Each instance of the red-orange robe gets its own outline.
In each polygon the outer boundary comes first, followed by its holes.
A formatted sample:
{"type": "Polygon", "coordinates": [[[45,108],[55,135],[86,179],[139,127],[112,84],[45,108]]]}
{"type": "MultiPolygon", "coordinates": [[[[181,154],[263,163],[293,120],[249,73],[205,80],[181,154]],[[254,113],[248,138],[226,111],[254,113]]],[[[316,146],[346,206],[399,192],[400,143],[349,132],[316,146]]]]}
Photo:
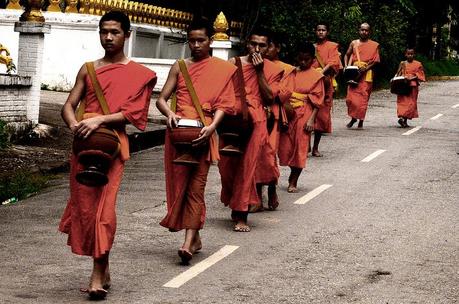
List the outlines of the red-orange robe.
{"type": "MultiPolygon", "coordinates": [[[[264,184],[277,183],[280,173],[278,165],[277,156],[280,135],[279,120],[280,106],[278,102],[280,99],[276,98],[276,100],[270,107],[274,117],[274,123],[272,131],[268,135],[268,142],[263,147],[260,153],[260,156],[258,160],[256,171],[256,184],[264,184]]],[[[288,74],[295,69],[295,67],[276,59],[273,63],[274,63],[284,71],[280,84],[286,79],[288,74]]]]}
{"type": "MultiPolygon", "coordinates": [[[[338,44],[330,41],[324,41],[324,42],[316,44],[316,52],[320,57],[322,61],[323,66],[322,67],[319,61],[316,57],[313,62],[312,67],[320,71],[321,72],[323,67],[324,67],[330,63],[330,69],[334,70],[334,75],[337,75],[340,69],[341,65],[340,57],[338,49],[338,44]]],[[[316,117],[314,129],[317,131],[327,133],[331,133],[332,129],[331,112],[333,105],[333,97],[334,89],[332,83],[332,77],[326,76],[328,78],[329,84],[326,88],[326,92],[324,106],[320,108],[318,112],[316,117]]]]}
{"type": "Polygon", "coordinates": [[[417,103],[418,94],[419,90],[419,83],[425,81],[426,81],[425,75],[422,64],[418,61],[414,60],[411,63],[406,61],[405,64],[405,72],[404,77],[410,77],[417,76],[417,79],[410,81],[411,90],[409,95],[397,95],[397,117],[404,117],[410,119],[414,118],[418,118],[417,103]]]}
{"type": "MultiPolygon", "coordinates": [[[[255,172],[260,155],[261,148],[265,146],[268,142],[268,134],[266,124],[266,117],[259,89],[256,72],[252,64],[243,64],[243,72],[249,106],[249,114],[252,119],[254,127],[250,138],[245,148],[244,154],[240,157],[222,156],[218,165],[222,182],[221,201],[235,211],[248,211],[249,204],[258,204],[259,200],[256,190],[255,172]]],[[[284,71],[271,61],[264,59],[264,74],[274,96],[277,96],[279,91],[279,84],[284,71]]],[[[239,93],[239,87],[235,86],[237,111],[240,112],[241,104],[239,93]]],[[[224,142],[220,141],[221,145],[224,146],[224,142]]]]}
{"type": "MultiPolygon", "coordinates": [[[[129,159],[129,143],[124,127],[117,130],[120,137],[121,147],[121,153],[112,163],[108,173],[109,183],[102,187],[90,187],[77,183],[75,176],[81,167],[75,155],[71,155],[70,184],[70,197],[59,226],[60,231],[68,234],[68,244],[75,254],[91,256],[98,258],[109,252],[114,240],[116,228],[116,199],[124,168],[125,161],[129,159]]],[[[147,123],[147,117],[151,94],[157,78],[155,73],[147,68],[131,60],[128,64],[112,64],[101,67],[95,71],[108,104],[111,113],[121,112],[127,120],[140,130],[144,130],[147,123]]],[[[86,90],[86,105],[84,118],[103,114],[88,74],[85,80],[86,90]]]]}
{"type": "MultiPolygon", "coordinates": [[[[165,163],[167,206],[167,214],[160,224],[172,231],[178,231],[182,229],[202,229],[205,221],[206,210],[204,198],[204,192],[210,163],[219,159],[217,139],[215,133],[209,143],[208,153],[203,153],[200,159],[200,164],[195,167],[173,164],[172,162],[177,156],[177,150],[170,140],[168,129],[165,140],[165,163]]],[[[229,114],[235,114],[235,95],[232,77],[237,68],[232,64],[216,57],[210,57],[188,66],[189,73],[208,124],[212,122],[213,114],[217,109],[229,114]]],[[[177,104],[176,113],[183,118],[199,120],[199,116],[194,106],[182,74],[180,72],[176,88],[177,104]]]]}
{"type": "MultiPolygon", "coordinates": [[[[371,92],[372,92],[373,71],[369,69],[359,80],[357,86],[348,85],[346,101],[348,109],[348,115],[353,118],[363,120],[365,119],[366,113],[371,92]]],[[[374,62],[380,62],[379,47],[378,49],[379,44],[370,39],[365,42],[357,41],[360,59],[360,61],[365,63],[374,62]]],[[[352,55],[350,60],[354,65],[358,65],[357,48],[354,46],[352,55]]]]}
{"type": "Polygon", "coordinates": [[[286,86],[281,88],[280,96],[282,100],[288,101],[294,106],[294,116],[293,120],[289,122],[288,132],[282,133],[280,137],[279,154],[280,165],[301,168],[305,168],[306,164],[310,138],[311,134],[304,131],[304,127],[311,116],[313,111],[313,107],[319,108],[324,106],[325,92],[323,74],[312,68],[302,71],[297,69],[289,75],[286,86]]]}

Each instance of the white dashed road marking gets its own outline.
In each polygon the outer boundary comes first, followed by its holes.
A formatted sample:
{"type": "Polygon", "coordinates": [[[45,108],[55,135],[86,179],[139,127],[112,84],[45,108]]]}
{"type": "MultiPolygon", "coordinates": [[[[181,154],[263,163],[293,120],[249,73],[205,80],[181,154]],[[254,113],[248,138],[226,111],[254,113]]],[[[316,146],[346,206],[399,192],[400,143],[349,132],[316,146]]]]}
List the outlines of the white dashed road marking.
{"type": "Polygon", "coordinates": [[[178,288],[204,271],[229,255],[239,248],[239,246],[226,245],[218,251],[204,260],[193,266],[184,272],[174,278],[162,286],[165,287],[174,288],[178,288]]]}
{"type": "Polygon", "coordinates": [[[402,134],[403,135],[408,136],[406,135],[410,135],[416,132],[421,129],[421,126],[418,126],[402,134]]]}
{"type": "Polygon", "coordinates": [[[441,117],[442,116],[444,115],[440,113],[441,114],[438,114],[430,118],[430,120],[435,120],[441,117]]]}
{"type": "Polygon", "coordinates": [[[363,162],[369,162],[383,153],[387,151],[385,150],[379,149],[381,150],[378,150],[374,152],[362,160],[360,161],[363,162]]]}
{"type": "Polygon", "coordinates": [[[319,186],[296,201],[293,203],[301,205],[306,203],[314,198],[324,191],[333,186],[329,184],[322,184],[324,185],[319,186]]]}

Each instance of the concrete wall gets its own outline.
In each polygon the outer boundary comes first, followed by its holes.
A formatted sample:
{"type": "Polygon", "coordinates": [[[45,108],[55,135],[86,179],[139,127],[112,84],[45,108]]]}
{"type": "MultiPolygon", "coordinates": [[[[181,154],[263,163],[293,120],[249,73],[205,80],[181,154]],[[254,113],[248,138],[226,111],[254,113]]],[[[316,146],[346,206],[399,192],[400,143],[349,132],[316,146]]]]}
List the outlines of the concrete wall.
{"type": "MultiPolygon", "coordinates": [[[[55,88],[67,91],[73,86],[77,73],[84,62],[93,60],[102,57],[104,53],[99,41],[98,28],[99,16],[76,14],[44,12],[46,22],[51,24],[51,33],[45,35],[42,75],[42,83],[51,89],[55,88]]],[[[137,62],[144,63],[149,67],[155,70],[158,76],[158,82],[154,91],[160,91],[166,79],[171,64],[178,58],[183,58],[191,55],[185,40],[185,33],[177,29],[145,24],[132,24],[132,34],[125,47],[126,54],[137,62]]],[[[9,48],[13,59],[17,66],[18,54],[18,44],[19,34],[13,31],[16,20],[17,22],[22,11],[0,9],[0,43],[9,48]]],[[[0,66],[0,73],[5,72],[4,66],[0,66]]],[[[231,53],[235,53],[235,48],[231,53]]]]}

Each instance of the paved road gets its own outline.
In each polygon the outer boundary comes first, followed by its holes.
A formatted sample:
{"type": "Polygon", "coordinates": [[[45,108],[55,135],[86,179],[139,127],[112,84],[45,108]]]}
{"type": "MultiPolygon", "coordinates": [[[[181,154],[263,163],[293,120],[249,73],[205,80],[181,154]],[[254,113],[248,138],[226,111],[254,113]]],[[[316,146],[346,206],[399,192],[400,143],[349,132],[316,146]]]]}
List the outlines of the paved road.
{"type": "MultiPolygon", "coordinates": [[[[374,93],[364,130],[345,129],[347,118],[343,101],[337,101],[334,113],[335,133],[323,138],[321,147],[325,157],[310,159],[307,170],[300,178],[300,193],[290,194],[286,192],[287,170],[283,169],[280,185],[281,206],[277,212],[265,212],[249,216],[253,229],[250,233],[232,233],[228,210],[219,203],[219,177],[215,165],[211,169],[207,191],[208,218],[203,234],[204,250],[195,256],[190,267],[179,266],[176,252],[182,241],[182,233],[170,233],[158,225],[165,212],[162,146],[136,154],[127,166],[118,205],[118,231],[111,259],[113,286],[108,298],[109,303],[459,303],[459,244],[458,229],[459,175],[458,171],[459,135],[459,105],[459,81],[428,83],[422,87],[419,103],[420,116],[411,124],[422,127],[410,135],[401,135],[408,130],[396,127],[394,97],[386,91],[374,93]],[[202,266],[204,271],[177,288],[163,287],[166,283],[186,271],[193,271],[202,266]],[[293,204],[324,183],[332,186],[303,204],[293,204]],[[224,247],[228,255],[220,260],[214,254],[224,247]],[[360,162],[378,150],[384,150],[368,162],[360,162]],[[212,260],[217,262],[209,268],[204,269],[212,260]],[[440,113],[444,115],[434,120],[429,119],[440,113]]],[[[73,256],[65,245],[66,238],[56,230],[68,190],[64,182],[45,192],[13,206],[0,207],[0,264],[0,303],[85,303],[85,297],[77,289],[85,284],[91,268],[90,258],[73,256]]]]}

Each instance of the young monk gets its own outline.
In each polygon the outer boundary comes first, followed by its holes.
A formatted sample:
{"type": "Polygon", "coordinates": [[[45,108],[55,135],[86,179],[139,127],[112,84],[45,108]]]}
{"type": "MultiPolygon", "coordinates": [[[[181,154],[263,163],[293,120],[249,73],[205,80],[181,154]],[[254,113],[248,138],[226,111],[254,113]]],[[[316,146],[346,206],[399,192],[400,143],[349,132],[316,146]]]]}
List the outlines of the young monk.
{"type": "MultiPolygon", "coordinates": [[[[268,32],[262,29],[255,28],[249,36],[246,45],[248,54],[240,58],[242,66],[243,79],[245,84],[244,88],[237,85],[235,89],[237,99],[236,105],[241,112],[241,102],[240,95],[241,89],[245,89],[247,96],[247,102],[249,106],[249,114],[253,123],[253,131],[241,157],[227,156],[222,156],[219,165],[222,183],[221,201],[232,209],[232,218],[235,222],[234,231],[241,232],[249,232],[250,228],[247,223],[249,205],[259,204],[259,197],[256,190],[256,179],[255,174],[260,155],[262,149],[272,149],[268,142],[268,133],[266,123],[266,115],[263,106],[272,104],[279,91],[279,83],[284,71],[269,60],[263,58],[268,48],[270,42],[268,32]]],[[[229,62],[236,64],[236,58],[232,58],[229,62]]]]}
{"type": "Polygon", "coordinates": [[[75,136],[84,139],[89,138],[93,132],[102,126],[114,128],[118,134],[121,146],[119,156],[112,161],[108,174],[108,184],[100,187],[90,187],[80,184],[76,180],[76,174],[81,168],[76,155],[71,155],[70,190],[70,198],[61,220],[59,230],[68,234],[68,244],[75,254],[93,256],[93,269],[88,288],[90,299],[102,299],[106,297],[107,290],[110,286],[109,255],[115,237],[116,225],[115,203],[124,167],[125,161],[129,159],[129,146],[125,128],[125,123],[131,123],[139,129],[144,130],[146,126],[149,103],[153,88],[156,82],[156,76],[154,72],[143,66],[132,61],[126,57],[123,51],[125,41],[130,35],[130,22],[128,17],[121,12],[113,11],[107,13],[100,19],[99,26],[100,42],[105,51],[104,57],[93,62],[93,68],[111,114],[103,115],[102,107],[96,95],[96,91],[89,75],[90,65],[83,65],[79,71],[74,85],[67,100],[62,109],[62,117],[75,136]],[[83,119],[79,121],[74,111],[81,100],[85,100],[85,105],[83,119]]]}
{"type": "Polygon", "coordinates": [[[199,114],[193,103],[178,61],[172,66],[165,84],[156,104],[161,113],[167,117],[168,128],[166,132],[165,147],[165,161],[167,208],[167,214],[160,224],[172,231],[178,231],[185,229],[185,241],[178,251],[183,264],[187,264],[192,259],[192,255],[202,248],[199,230],[203,228],[206,212],[204,197],[204,192],[210,164],[219,159],[218,148],[214,131],[226,112],[234,115],[235,97],[232,77],[237,68],[233,64],[215,57],[210,57],[210,48],[212,33],[212,25],[207,19],[199,18],[192,22],[187,31],[188,45],[191,51],[191,57],[184,60],[204,115],[205,125],[201,130],[198,138],[193,141],[194,146],[205,145],[204,151],[199,158],[199,166],[185,166],[171,162],[177,157],[177,151],[170,139],[171,130],[177,126],[177,122],[183,118],[200,120],[199,114]],[[168,107],[167,101],[174,91],[177,99],[175,112],[168,107]]]}
{"type": "Polygon", "coordinates": [[[426,81],[423,67],[420,61],[414,60],[415,54],[414,48],[406,48],[405,55],[406,61],[403,61],[400,63],[399,70],[403,76],[405,76],[410,82],[410,86],[411,90],[409,95],[397,95],[397,115],[399,118],[398,123],[404,128],[409,127],[407,123],[408,119],[418,118],[417,103],[420,82],[426,81]]]}
{"type": "Polygon", "coordinates": [[[379,48],[379,44],[369,38],[370,34],[370,25],[367,23],[362,23],[359,28],[359,34],[360,38],[351,42],[344,57],[344,61],[345,67],[352,65],[358,66],[360,74],[357,82],[350,84],[348,87],[346,102],[348,109],[348,114],[351,118],[350,122],[346,125],[350,129],[358,119],[359,121],[358,128],[363,128],[363,124],[368,106],[369,99],[372,91],[373,73],[372,69],[376,64],[380,62],[379,48]]]}
{"type": "MultiPolygon", "coordinates": [[[[260,211],[264,210],[262,198],[262,185],[268,185],[268,210],[273,211],[279,206],[278,196],[276,190],[278,181],[280,174],[278,166],[277,155],[279,144],[279,140],[281,129],[280,125],[282,116],[285,124],[286,116],[281,114],[282,107],[281,102],[278,96],[276,96],[274,103],[268,107],[274,118],[274,122],[270,131],[268,128],[268,142],[269,148],[262,150],[256,170],[256,174],[257,192],[260,198],[260,205],[250,205],[254,207],[254,209],[250,211],[260,211]]],[[[283,62],[279,60],[279,55],[281,48],[280,40],[278,36],[273,35],[267,51],[263,58],[269,59],[284,71],[283,77],[281,83],[294,68],[292,65],[283,62]]]]}
{"type": "Polygon", "coordinates": [[[331,113],[333,102],[334,85],[336,82],[333,77],[338,74],[341,67],[342,69],[338,48],[338,44],[328,40],[329,26],[323,22],[316,25],[316,33],[317,41],[314,45],[316,49],[315,58],[311,67],[321,72],[325,76],[324,81],[326,93],[325,98],[325,103],[324,107],[320,108],[317,114],[314,127],[314,143],[312,149],[312,156],[316,157],[320,157],[324,156],[319,151],[319,144],[323,133],[331,133],[332,129],[331,113]]]}
{"type": "Polygon", "coordinates": [[[291,193],[297,192],[297,183],[302,170],[306,165],[311,132],[314,130],[314,122],[320,107],[324,106],[325,93],[324,82],[324,77],[322,73],[311,67],[315,56],[315,48],[312,43],[308,42],[299,45],[297,59],[298,67],[288,76],[285,87],[281,86],[280,98],[285,102],[289,102],[294,111],[294,118],[289,123],[288,133],[281,133],[279,151],[280,166],[290,166],[291,172],[288,181],[288,192],[291,193]]]}

